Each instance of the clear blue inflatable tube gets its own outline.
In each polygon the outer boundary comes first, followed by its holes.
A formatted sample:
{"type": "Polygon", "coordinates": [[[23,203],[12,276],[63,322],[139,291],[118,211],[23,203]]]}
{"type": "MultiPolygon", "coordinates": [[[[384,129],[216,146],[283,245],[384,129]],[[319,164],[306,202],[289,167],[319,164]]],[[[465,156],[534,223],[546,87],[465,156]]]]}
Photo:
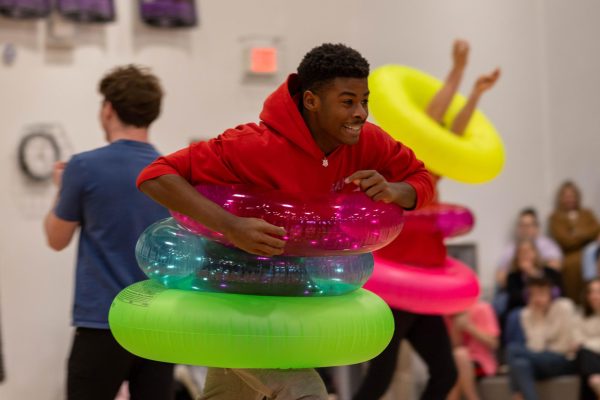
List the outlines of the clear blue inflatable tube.
{"type": "Polygon", "coordinates": [[[171,217],[151,225],[143,232],[136,245],[136,256],[139,266],[150,279],[157,281],[170,288],[201,291],[282,296],[327,296],[344,294],[361,288],[372,273],[374,262],[371,254],[312,257],[293,257],[289,256],[267,257],[253,255],[237,249],[228,247],[191,232],[181,226],[171,217]]]}

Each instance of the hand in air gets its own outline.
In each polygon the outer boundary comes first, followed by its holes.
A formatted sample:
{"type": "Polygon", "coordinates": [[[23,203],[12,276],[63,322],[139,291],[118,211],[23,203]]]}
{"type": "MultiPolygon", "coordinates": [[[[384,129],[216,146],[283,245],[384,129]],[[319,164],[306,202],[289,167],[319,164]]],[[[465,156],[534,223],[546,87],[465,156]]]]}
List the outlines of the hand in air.
{"type": "Polygon", "coordinates": [[[52,176],[52,180],[55,185],[59,188],[61,187],[62,183],[62,177],[67,164],[67,163],[63,161],[59,161],[54,164],[52,176]]]}
{"type": "Polygon", "coordinates": [[[500,70],[501,69],[497,68],[489,74],[480,76],[475,83],[474,90],[480,94],[492,88],[500,77],[500,70]]]}
{"type": "Polygon", "coordinates": [[[467,61],[469,50],[469,43],[465,40],[458,39],[454,41],[452,51],[452,56],[455,69],[456,68],[464,68],[467,63],[467,61]]]}

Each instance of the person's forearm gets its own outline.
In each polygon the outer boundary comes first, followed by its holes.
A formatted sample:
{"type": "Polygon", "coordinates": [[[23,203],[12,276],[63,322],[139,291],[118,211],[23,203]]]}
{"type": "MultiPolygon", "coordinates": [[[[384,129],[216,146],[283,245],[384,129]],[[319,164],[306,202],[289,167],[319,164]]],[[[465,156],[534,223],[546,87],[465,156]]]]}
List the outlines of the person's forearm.
{"type": "Polygon", "coordinates": [[[452,132],[459,136],[463,135],[473,114],[477,107],[480,97],[479,93],[473,92],[465,105],[454,119],[451,129],[452,132]]]}
{"type": "Polygon", "coordinates": [[[575,236],[579,239],[581,244],[584,244],[593,240],[597,237],[600,229],[598,224],[595,220],[593,221],[589,221],[578,229],[576,229],[575,236]]]}
{"type": "Polygon", "coordinates": [[[58,249],[58,245],[54,243],[54,236],[52,226],[53,218],[55,218],[54,211],[58,202],[59,195],[58,192],[55,196],[50,209],[47,213],[44,219],[44,230],[46,237],[48,245],[54,249],[58,249]]]}
{"type": "Polygon", "coordinates": [[[448,332],[451,342],[451,343],[453,347],[457,347],[463,345],[462,340],[462,333],[460,329],[454,324],[450,330],[448,332]]]}
{"type": "Polygon", "coordinates": [[[478,341],[482,343],[487,347],[492,350],[496,350],[498,348],[499,342],[497,337],[486,333],[480,330],[476,327],[471,325],[466,330],[470,335],[478,341]]]}
{"type": "Polygon", "coordinates": [[[429,104],[426,110],[427,115],[428,115],[438,123],[442,123],[443,118],[460,84],[462,78],[463,70],[462,68],[453,68],[448,75],[443,87],[439,90],[429,104]]]}
{"type": "Polygon", "coordinates": [[[143,182],[140,186],[140,190],[158,203],[171,210],[176,211],[189,216],[198,221],[210,229],[221,233],[225,233],[235,218],[235,216],[197,192],[195,188],[181,176],[175,175],[164,175],[157,178],[143,182]]]}
{"type": "Polygon", "coordinates": [[[403,182],[398,182],[396,183],[392,183],[396,191],[394,203],[395,204],[405,209],[412,209],[416,206],[417,200],[417,195],[415,189],[410,184],[403,182]]]}

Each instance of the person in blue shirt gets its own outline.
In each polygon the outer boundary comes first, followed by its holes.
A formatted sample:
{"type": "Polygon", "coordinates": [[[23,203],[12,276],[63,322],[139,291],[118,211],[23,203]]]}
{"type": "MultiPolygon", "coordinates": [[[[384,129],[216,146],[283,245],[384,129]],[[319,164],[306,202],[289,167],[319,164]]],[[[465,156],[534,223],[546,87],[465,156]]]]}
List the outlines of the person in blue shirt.
{"type": "Polygon", "coordinates": [[[135,182],[141,170],[160,155],[148,141],[148,128],[159,115],[163,92],[158,79],[145,69],[130,65],[117,68],[106,75],[99,84],[99,91],[103,97],[100,113],[100,120],[108,145],[73,156],[68,163],[56,163],[53,179],[59,189],[55,204],[45,218],[44,225],[48,246],[59,252],[68,246],[75,234],[79,230],[72,323],[76,329],[68,362],[67,395],[68,400],[113,400],[123,381],[128,381],[131,398],[160,400],[173,398],[173,365],[142,359],[127,352],[114,339],[109,329],[108,314],[113,298],[125,287],[146,278],[138,266],[135,257],[135,244],[142,231],[155,221],[168,216],[168,211],[137,190],[135,182]]]}

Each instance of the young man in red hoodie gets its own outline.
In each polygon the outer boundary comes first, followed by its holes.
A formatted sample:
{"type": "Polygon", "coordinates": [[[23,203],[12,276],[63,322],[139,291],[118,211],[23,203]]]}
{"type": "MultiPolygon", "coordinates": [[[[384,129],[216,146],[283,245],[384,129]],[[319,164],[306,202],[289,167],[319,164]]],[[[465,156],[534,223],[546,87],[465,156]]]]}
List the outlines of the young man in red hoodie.
{"type": "MultiPolygon", "coordinates": [[[[259,124],[249,123],[226,131],[215,139],[193,144],[186,148],[157,160],[145,169],[138,178],[138,186],[142,191],[167,208],[189,215],[211,229],[221,233],[234,245],[250,253],[271,256],[282,254],[285,246],[284,229],[255,218],[242,218],[231,214],[199,194],[193,186],[200,183],[221,184],[244,184],[290,192],[315,193],[363,191],[374,200],[393,203],[408,210],[428,203],[434,194],[430,175],[411,150],[393,139],[378,127],[366,121],[368,114],[368,84],[369,64],[357,51],[340,44],[323,44],[307,53],[298,67],[298,74],[293,74],[265,101],[259,124]]],[[[271,370],[209,369],[204,398],[237,399],[326,399],[324,385],[314,370],[271,370]]]]}

